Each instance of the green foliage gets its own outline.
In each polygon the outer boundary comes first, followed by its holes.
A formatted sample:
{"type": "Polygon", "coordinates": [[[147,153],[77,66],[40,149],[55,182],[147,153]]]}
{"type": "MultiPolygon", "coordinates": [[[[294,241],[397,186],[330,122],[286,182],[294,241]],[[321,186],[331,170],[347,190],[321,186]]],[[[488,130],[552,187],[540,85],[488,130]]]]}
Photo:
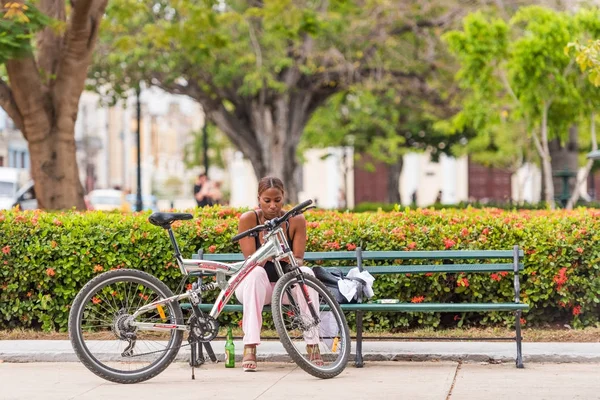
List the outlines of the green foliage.
{"type": "MultiPolygon", "coordinates": [[[[518,243],[525,251],[525,270],[521,277],[521,296],[532,308],[524,317],[528,324],[568,323],[575,327],[592,326],[599,323],[600,307],[600,251],[597,244],[600,239],[600,214],[597,210],[508,212],[489,209],[443,210],[423,209],[359,214],[319,211],[308,213],[308,251],[350,250],[357,246],[370,250],[508,249],[518,243]]],[[[0,212],[0,233],[4,239],[0,255],[0,328],[30,327],[66,331],[69,308],[78,290],[95,275],[113,268],[133,268],[148,271],[175,289],[181,281],[179,269],[173,260],[171,246],[164,230],[147,223],[148,214],[128,214],[95,212],[77,213],[20,212],[12,210],[0,212]]],[[[512,302],[513,289],[511,276],[483,274],[434,274],[424,275],[377,277],[374,289],[377,298],[397,298],[406,303],[423,295],[424,302],[512,302]],[[467,278],[468,286],[458,284],[467,278]]],[[[238,209],[214,207],[194,210],[195,220],[176,223],[175,231],[184,256],[189,257],[201,247],[208,252],[239,252],[239,246],[229,241],[237,231],[238,209]]],[[[509,313],[489,313],[439,314],[372,314],[367,319],[373,329],[395,329],[409,326],[512,325],[514,317],[509,313]]],[[[231,323],[239,320],[239,314],[227,314],[222,317],[231,323]]]]}
{"type": "Polygon", "coordinates": [[[594,99],[598,97],[598,92],[581,85],[581,81],[564,49],[570,41],[599,33],[599,9],[580,10],[577,14],[569,14],[538,6],[521,7],[509,22],[479,13],[471,14],[464,19],[462,30],[450,32],[444,36],[452,52],[462,64],[456,79],[465,92],[463,108],[450,122],[441,126],[446,130],[461,129],[469,125],[478,132],[478,137],[470,142],[468,148],[478,162],[517,168],[525,161],[536,160],[531,152],[532,136],[540,130],[543,106],[548,106],[548,131],[550,140],[554,138],[566,139],[569,125],[589,119],[589,112],[597,107],[594,99]]]}
{"type": "Polygon", "coordinates": [[[600,41],[595,41],[589,40],[587,45],[582,45],[576,42],[569,43],[569,44],[565,50],[565,54],[569,54],[570,50],[574,50],[576,56],[575,60],[579,66],[582,72],[588,72],[588,80],[596,87],[600,87],[600,41]]]}
{"type": "MultiPolygon", "coordinates": [[[[334,45],[345,45],[344,52],[355,45],[362,49],[362,41],[350,41],[368,30],[368,26],[356,26],[356,32],[348,36],[348,18],[353,20],[365,16],[366,10],[351,2],[333,2],[322,12],[316,12],[320,5],[309,2],[293,2],[289,0],[267,1],[256,7],[249,7],[248,3],[235,1],[223,3],[210,1],[124,0],[110,3],[103,24],[97,59],[91,76],[98,86],[109,83],[113,86],[108,94],[121,95],[138,80],[155,81],[168,90],[180,77],[198,85],[198,89],[209,98],[220,102],[238,96],[253,97],[263,89],[275,94],[288,90],[280,75],[292,66],[309,76],[324,71],[322,54],[334,45]],[[299,60],[307,35],[315,39],[314,51],[308,59],[299,60]]],[[[243,106],[235,103],[233,107],[243,106]]]]}
{"type": "Polygon", "coordinates": [[[36,32],[40,31],[51,22],[51,19],[37,9],[33,2],[24,2],[23,4],[9,1],[0,3],[0,65],[9,59],[18,58],[24,54],[28,54],[32,52],[32,40],[36,32]]]}
{"type": "Polygon", "coordinates": [[[506,68],[510,42],[510,32],[508,24],[502,20],[479,12],[468,15],[464,20],[462,31],[451,31],[443,36],[451,52],[457,57],[461,67],[455,78],[465,94],[461,99],[461,111],[450,120],[438,124],[438,129],[450,131],[470,128],[477,132],[475,138],[471,139],[464,150],[472,155],[474,160],[485,165],[517,169],[523,161],[523,148],[526,144],[527,136],[523,134],[523,128],[510,117],[515,107],[514,100],[506,90],[503,78],[507,75],[506,68]]]}

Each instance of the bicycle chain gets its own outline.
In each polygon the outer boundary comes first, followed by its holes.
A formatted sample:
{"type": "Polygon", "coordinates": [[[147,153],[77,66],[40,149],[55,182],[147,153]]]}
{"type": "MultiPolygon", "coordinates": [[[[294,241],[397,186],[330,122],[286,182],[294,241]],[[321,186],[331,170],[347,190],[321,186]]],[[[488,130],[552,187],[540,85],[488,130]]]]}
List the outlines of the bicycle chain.
{"type": "Polygon", "coordinates": [[[200,343],[198,342],[188,342],[188,344],[184,344],[180,345],[177,347],[172,347],[161,350],[154,351],[145,353],[137,354],[129,356],[129,358],[138,357],[146,355],[153,354],[161,352],[163,352],[174,349],[179,349],[183,347],[189,346],[193,344],[200,343]]]}

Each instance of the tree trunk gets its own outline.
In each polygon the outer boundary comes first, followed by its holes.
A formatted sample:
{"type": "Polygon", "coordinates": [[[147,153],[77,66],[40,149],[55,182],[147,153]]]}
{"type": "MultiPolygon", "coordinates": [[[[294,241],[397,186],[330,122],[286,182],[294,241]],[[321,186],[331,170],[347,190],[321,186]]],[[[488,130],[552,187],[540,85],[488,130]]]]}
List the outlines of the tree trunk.
{"type": "Polygon", "coordinates": [[[300,186],[300,170],[296,155],[296,150],[305,126],[315,109],[323,103],[335,90],[326,92],[319,92],[301,91],[294,93],[271,94],[267,97],[261,95],[248,99],[241,99],[236,103],[241,105],[233,112],[228,111],[222,104],[217,104],[198,92],[188,91],[205,109],[210,120],[218,126],[251,163],[257,179],[267,176],[275,176],[281,178],[286,188],[286,202],[297,203],[300,186]]]}
{"type": "MultiPolygon", "coordinates": [[[[74,130],[80,96],[83,91],[99,24],[108,0],[79,0],[72,5],[70,22],[63,38],[56,37],[53,29],[44,29],[38,36],[38,60],[31,54],[25,54],[23,58],[8,60],[6,65],[10,86],[0,81],[0,103],[21,130],[28,143],[31,162],[31,173],[34,183],[39,209],[85,209],[83,188],[80,181],[76,158],[74,130]],[[51,75],[56,78],[47,79],[42,77],[51,75]]],[[[65,19],[64,0],[43,0],[40,8],[50,16],[59,19],[65,19]]]]}
{"type": "Polygon", "coordinates": [[[539,154],[542,161],[542,167],[544,190],[544,198],[551,209],[555,209],[554,195],[554,191],[552,167],[548,142],[548,128],[547,124],[548,120],[548,110],[550,106],[550,102],[544,102],[542,110],[541,137],[541,141],[537,134],[533,133],[533,139],[539,154]]]}
{"type": "MultiPolygon", "coordinates": [[[[588,177],[593,165],[594,160],[590,159],[586,163],[584,172],[579,180],[578,179],[571,193],[571,196],[566,206],[566,209],[571,210],[573,209],[580,196],[580,191],[583,184],[587,181],[588,177]]],[[[593,111],[590,118],[591,134],[591,143],[592,141],[591,151],[594,151],[598,149],[595,124],[595,114],[593,111]]]]}
{"type": "Polygon", "coordinates": [[[387,198],[388,203],[395,204],[401,204],[400,185],[400,176],[402,171],[403,165],[403,158],[399,157],[396,163],[389,165],[388,176],[387,194],[388,200],[387,198]]]}
{"type": "Polygon", "coordinates": [[[29,147],[31,162],[31,174],[35,184],[35,190],[39,208],[52,210],[67,209],[74,207],[78,210],[85,210],[86,208],[83,198],[84,192],[79,176],[79,171],[76,159],[76,152],[74,134],[74,126],[70,129],[61,132],[55,125],[48,132],[27,132],[27,135],[38,134],[44,138],[39,141],[29,141],[29,147]]]}

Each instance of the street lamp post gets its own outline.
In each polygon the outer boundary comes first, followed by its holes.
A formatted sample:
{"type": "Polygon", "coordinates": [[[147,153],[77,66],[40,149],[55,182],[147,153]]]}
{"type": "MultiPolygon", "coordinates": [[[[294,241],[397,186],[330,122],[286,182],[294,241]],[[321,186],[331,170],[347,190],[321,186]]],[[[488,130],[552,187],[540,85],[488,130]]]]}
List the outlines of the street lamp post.
{"type": "Polygon", "coordinates": [[[141,107],[140,100],[141,88],[139,84],[136,88],[136,120],[137,124],[136,128],[137,132],[137,139],[136,137],[137,145],[137,188],[136,205],[135,207],[137,212],[142,211],[142,195],[141,172],[141,107]]]}
{"type": "Polygon", "coordinates": [[[208,174],[209,163],[208,154],[208,135],[206,122],[206,120],[202,129],[203,150],[204,172],[204,173],[208,174]]]}

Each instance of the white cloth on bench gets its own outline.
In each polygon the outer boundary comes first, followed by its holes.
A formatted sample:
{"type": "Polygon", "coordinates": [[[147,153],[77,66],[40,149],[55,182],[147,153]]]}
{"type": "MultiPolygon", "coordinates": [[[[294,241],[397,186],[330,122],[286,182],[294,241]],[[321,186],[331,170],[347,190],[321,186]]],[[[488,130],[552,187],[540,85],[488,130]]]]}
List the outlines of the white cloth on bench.
{"type": "Polygon", "coordinates": [[[358,282],[351,278],[357,278],[362,280],[366,283],[363,286],[363,294],[367,299],[372,297],[374,294],[372,286],[375,279],[368,271],[359,271],[358,266],[350,270],[346,276],[346,277],[351,279],[340,279],[338,282],[338,287],[341,294],[350,302],[356,296],[358,288],[358,282]]]}

